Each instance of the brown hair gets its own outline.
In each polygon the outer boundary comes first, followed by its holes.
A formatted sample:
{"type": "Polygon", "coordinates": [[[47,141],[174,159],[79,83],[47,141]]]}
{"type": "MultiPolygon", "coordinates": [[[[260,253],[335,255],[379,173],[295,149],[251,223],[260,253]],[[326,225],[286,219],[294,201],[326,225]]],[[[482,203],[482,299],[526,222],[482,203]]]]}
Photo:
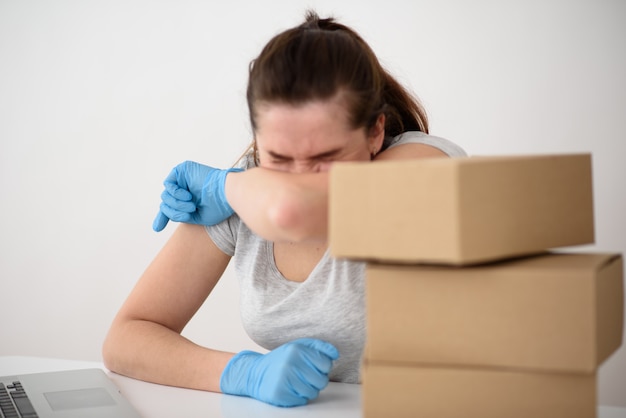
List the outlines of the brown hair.
{"type": "Polygon", "coordinates": [[[313,100],[329,99],[340,93],[345,95],[351,125],[355,128],[372,128],[380,114],[386,115],[385,133],[388,138],[406,131],[419,131],[428,132],[428,124],[425,112],[420,103],[383,68],[367,43],[352,29],[336,22],[333,18],[321,19],[314,11],[307,11],[304,23],[277,35],[268,42],[259,55],[250,65],[247,99],[252,130],[257,130],[256,110],[259,103],[282,103],[297,105],[313,100]]]}

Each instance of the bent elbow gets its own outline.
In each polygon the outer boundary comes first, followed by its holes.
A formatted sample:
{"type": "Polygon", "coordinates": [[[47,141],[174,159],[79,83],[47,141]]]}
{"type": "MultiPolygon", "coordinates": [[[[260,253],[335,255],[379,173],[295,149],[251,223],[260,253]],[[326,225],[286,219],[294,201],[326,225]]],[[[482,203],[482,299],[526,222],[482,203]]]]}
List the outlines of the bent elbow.
{"type": "Polygon", "coordinates": [[[268,218],[273,227],[278,233],[278,238],[286,241],[295,242],[301,242],[310,239],[325,237],[325,228],[326,210],[318,210],[315,205],[305,199],[293,197],[293,194],[285,194],[274,200],[270,206],[268,212],[268,218]]]}
{"type": "Polygon", "coordinates": [[[122,366],[124,363],[124,353],[128,354],[128,350],[125,350],[124,344],[123,332],[121,328],[121,324],[114,321],[105,338],[101,348],[102,361],[106,369],[120,373],[122,370],[122,366]]]}
{"type": "Polygon", "coordinates": [[[298,242],[304,238],[303,236],[300,209],[298,205],[288,199],[277,199],[268,209],[268,219],[273,230],[277,232],[276,236],[277,240],[284,240],[298,242]]]}
{"type": "Polygon", "coordinates": [[[101,352],[103,363],[106,368],[111,371],[116,371],[116,345],[113,340],[110,330],[102,345],[101,352]]]}

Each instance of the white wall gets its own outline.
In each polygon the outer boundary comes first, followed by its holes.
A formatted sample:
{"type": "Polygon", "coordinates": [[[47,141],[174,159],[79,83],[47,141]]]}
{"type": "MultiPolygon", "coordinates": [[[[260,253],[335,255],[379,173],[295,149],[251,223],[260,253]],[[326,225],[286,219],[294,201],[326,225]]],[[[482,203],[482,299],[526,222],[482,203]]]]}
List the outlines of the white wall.
{"type": "MultiPolygon", "coordinates": [[[[247,145],[250,136],[244,98],[247,65],[268,39],[278,31],[300,22],[305,7],[314,6],[321,14],[332,13],[364,34],[385,65],[421,97],[431,117],[432,133],[452,139],[474,154],[593,152],[597,242],[590,250],[626,252],[626,166],[623,122],[626,115],[626,5],[622,0],[417,1],[387,0],[382,2],[293,0],[212,2],[208,1],[115,0],[103,1],[67,0],[0,0],[0,313],[5,319],[0,328],[0,355],[12,354],[100,360],[100,346],[110,321],[134,283],[174,228],[155,234],[150,227],[158,206],[162,179],[176,163],[189,158],[220,167],[230,165],[247,145]]],[[[200,343],[228,350],[256,347],[242,331],[238,318],[237,286],[230,270],[185,333],[200,343]]],[[[626,351],[624,347],[600,368],[600,403],[626,406],[626,351]]]]}

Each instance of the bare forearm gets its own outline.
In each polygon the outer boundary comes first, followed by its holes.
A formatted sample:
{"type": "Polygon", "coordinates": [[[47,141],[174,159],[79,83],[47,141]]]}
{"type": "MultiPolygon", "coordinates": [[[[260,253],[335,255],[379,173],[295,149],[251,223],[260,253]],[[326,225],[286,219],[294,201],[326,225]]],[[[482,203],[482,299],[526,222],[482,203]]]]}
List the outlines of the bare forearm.
{"type": "Polygon", "coordinates": [[[257,234],[270,241],[290,241],[297,242],[309,240],[325,240],[327,232],[328,176],[326,172],[318,173],[295,174],[259,168],[255,168],[239,173],[229,173],[226,182],[226,195],[229,203],[244,222],[257,234]]]}
{"type": "Polygon", "coordinates": [[[201,347],[193,343],[172,330],[153,322],[137,320],[133,320],[113,325],[104,346],[103,353],[106,367],[117,373],[145,381],[173,386],[220,392],[219,384],[222,371],[233,354],[201,347]]]}

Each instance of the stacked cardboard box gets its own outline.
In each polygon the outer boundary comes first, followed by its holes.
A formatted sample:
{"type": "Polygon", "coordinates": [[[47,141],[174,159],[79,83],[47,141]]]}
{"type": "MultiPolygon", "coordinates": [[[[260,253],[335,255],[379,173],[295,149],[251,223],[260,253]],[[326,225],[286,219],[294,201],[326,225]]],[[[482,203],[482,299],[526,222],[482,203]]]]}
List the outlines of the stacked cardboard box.
{"type": "Polygon", "coordinates": [[[623,324],[623,268],[621,254],[547,252],[559,247],[590,243],[594,240],[591,158],[588,154],[567,155],[491,157],[390,162],[336,164],[331,171],[329,244],[334,257],[367,260],[367,344],[362,371],[364,417],[594,417],[596,413],[596,372],[599,365],[621,345],[623,324]]]}

